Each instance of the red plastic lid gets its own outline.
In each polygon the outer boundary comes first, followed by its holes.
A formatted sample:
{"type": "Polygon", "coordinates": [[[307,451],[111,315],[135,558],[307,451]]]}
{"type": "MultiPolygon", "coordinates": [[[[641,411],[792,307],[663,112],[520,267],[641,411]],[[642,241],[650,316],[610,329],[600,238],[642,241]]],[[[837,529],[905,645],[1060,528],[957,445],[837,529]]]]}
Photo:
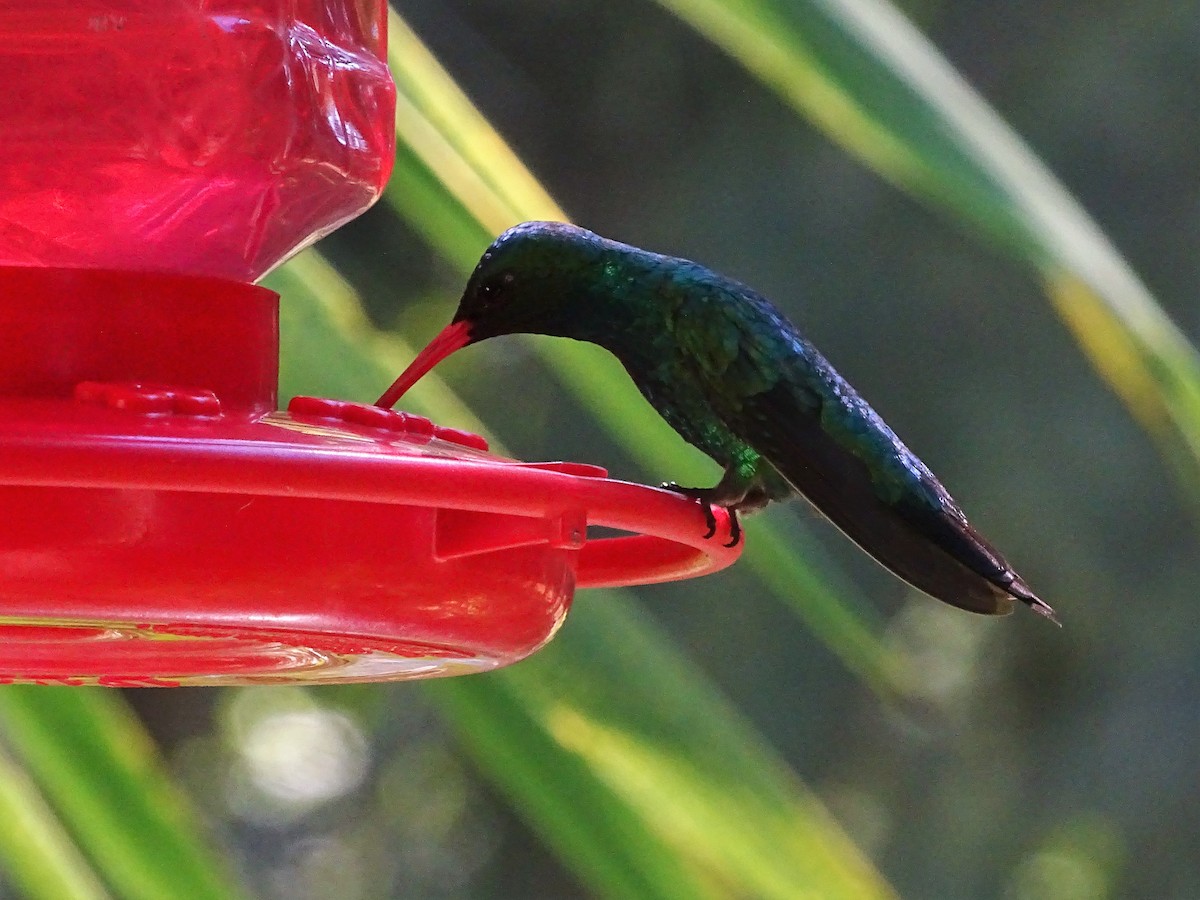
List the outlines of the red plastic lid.
{"type": "Polygon", "coordinates": [[[297,397],[286,412],[276,411],[277,297],[262,288],[204,278],[93,271],[0,268],[0,680],[145,685],[239,683],[285,680],[320,682],[428,677],[489,669],[521,659],[549,640],[567,613],[575,588],[656,582],[698,576],[732,564],[741,548],[726,548],[727,524],[709,541],[700,506],[668,491],[607,479],[602,468],[573,463],[522,463],[490,456],[483,439],[406,413],[335,400],[297,397]],[[588,526],[607,526],[630,535],[589,539],[588,526]]]}

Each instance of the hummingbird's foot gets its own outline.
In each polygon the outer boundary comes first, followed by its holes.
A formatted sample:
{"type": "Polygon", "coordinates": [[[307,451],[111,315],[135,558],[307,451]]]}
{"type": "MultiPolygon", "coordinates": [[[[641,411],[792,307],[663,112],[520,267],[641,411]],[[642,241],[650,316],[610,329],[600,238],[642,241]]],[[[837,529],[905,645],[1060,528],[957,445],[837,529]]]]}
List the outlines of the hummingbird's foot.
{"type": "MultiPolygon", "coordinates": [[[[661,483],[662,488],[684,495],[699,502],[703,511],[708,530],[703,536],[706,540],[715,537],[717,530],[717,520],[713,510],[715,505],[711,498],[715,488],[694,488],[684,487],[672,482],[661,483]]],[[[731,538],[725,547],[734,547],[741,541],[742,531],[736,508],[722,506],[726,511],[729,517],[731,538]]]]}

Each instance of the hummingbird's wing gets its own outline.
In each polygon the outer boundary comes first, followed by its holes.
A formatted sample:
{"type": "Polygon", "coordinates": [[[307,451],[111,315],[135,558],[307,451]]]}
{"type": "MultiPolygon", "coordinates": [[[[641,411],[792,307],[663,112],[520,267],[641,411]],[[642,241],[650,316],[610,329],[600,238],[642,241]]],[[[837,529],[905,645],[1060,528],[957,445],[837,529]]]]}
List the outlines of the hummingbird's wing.
{"type": "Polygon", "coordinates": [[[1012,611],[1014,573],[1001,556],[972,528],[950,496],[932,476],[921,485],[924,490],[941,496],[942,502],[934,505],[924,498],[881,489],[871,465],[824,429],[819,418],[798,413],[791,388],[782,384],[746,400],[739,414],[729,420],[730,428],[766,458],[812,504],[875,559],[915,587],[950,604],[981,613],[1006,614],[1012,611]]]}
{"type": "Polygon", "coordinates": [[[923,592],[960,608],[987,614],[1008,614],[1015,599],[1043,606],[1002,557],[973,529],[947,490],[855,391],[769,302],[737,284],[737,291],[716,291],[693,303],[675,323],[677,335],[689,351],[694,377],[705,382],[716,412],[734,434],[761,454],[800,494],[880,563],[923,592]]]}

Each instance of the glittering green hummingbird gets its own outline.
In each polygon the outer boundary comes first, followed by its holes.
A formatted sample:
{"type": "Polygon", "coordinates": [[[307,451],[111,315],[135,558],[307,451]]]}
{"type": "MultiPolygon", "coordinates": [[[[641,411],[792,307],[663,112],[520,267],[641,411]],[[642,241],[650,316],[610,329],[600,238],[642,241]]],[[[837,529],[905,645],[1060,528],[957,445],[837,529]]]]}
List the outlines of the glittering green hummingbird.
{"type": "Polygon", "coordinates": [[[916,588],[946,603],[981,614],[1008,614],[1016,599],[1057,623],[1053,609],[1036,596],[1002,556],[975,531],[943,485],[829,363],[770,302],[746,286],[690,261],[648,252],[561,222],[526,222],[505,232],[487,249],[469,281],[453,321],[429,344],[377,403],[389,407],[438,362],[460,348],[501,334],[530,333],[565,337],[598,344],[615,355],[650,404],[685,439],[725,467],[720,483],[708,488],[668,487],[702,503],[712,537],[717,531],[713,505],[730,511],[732,544],[741,539],[738,514],[799,493],[876,560],[916,588]]]}

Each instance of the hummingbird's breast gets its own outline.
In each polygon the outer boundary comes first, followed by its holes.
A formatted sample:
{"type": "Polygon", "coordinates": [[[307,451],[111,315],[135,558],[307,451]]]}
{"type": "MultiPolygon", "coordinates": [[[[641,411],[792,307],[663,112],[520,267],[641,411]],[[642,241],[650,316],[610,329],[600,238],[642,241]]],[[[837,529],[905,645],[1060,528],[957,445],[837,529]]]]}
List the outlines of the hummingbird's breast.
{"type": "Polygon", "coordinates": [[[688,367],[674,348],[662,348],[655,359],[638,359],[632,365],[625,359],[620,359],[640,392],[665,421],[685,440],[711,457],[722,466],[728,466],[750,449],[730,431],[719,415],[706,391],[690,374],[688,367]]]}

